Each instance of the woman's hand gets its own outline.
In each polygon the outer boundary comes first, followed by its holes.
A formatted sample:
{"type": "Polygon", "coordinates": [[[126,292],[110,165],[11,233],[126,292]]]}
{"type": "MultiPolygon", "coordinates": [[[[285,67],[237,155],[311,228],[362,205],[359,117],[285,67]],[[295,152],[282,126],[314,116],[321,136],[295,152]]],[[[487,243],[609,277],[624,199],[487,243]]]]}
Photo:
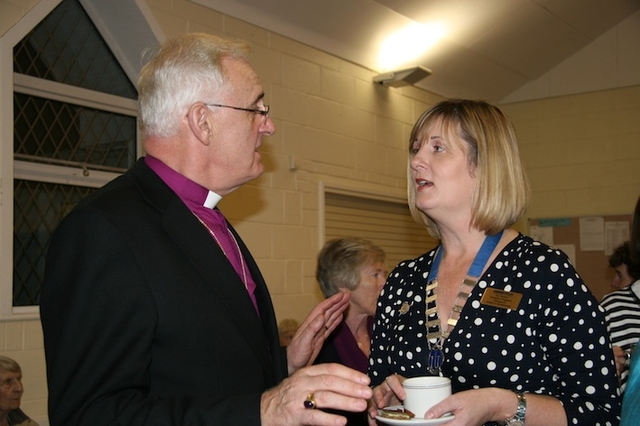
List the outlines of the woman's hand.
{"type": "MultiPolygon", "coordinates": [[[[481,425],[491,421],[501,423],[508,419],[513,418],[517,409],[518,399],[515,393],[511,390],[499,388],[480,388],[456,393],[435,405],[425,413],[425,419],[433,419],[441,417],[447,413],[453,413],[456,417],[451,421],[446,423],[447,426],[481,425]]],[[[526,424],[530,426],[567,426],[566,414],[562,405],[555,397],[526,393],[527,408],[526,413],[526,424]]]]}
{"type": "Polygon", "coordinates": [[[619,346],[618,346],[613,345],[613,350],[618,377],[620,378],[621,375],[626,363],[628,359],[627,353],[619,346]]]}
{"type": "Polygon", "coordinates": [[[399,405],[406,395],[401,383],[406,379],[403,377],[396,374],[387,377],[384,382],[373,389],[373,396],[368,405],[369,421],[369,426],[375,426],[376,422],[377,410],[392,405],[399,405]]]}
{"type": "MultiPolygon", "coordinates": [[[[434,406],[424,414],[426,419],[433,419],[441,417],[447,413],[451,413],[455,415],[455,419],[446,424],[451,426],[462,425],[481,425],[490,421],[503,421],[514,415],[517,404],[517,399],[514,393],[508,390],[493,388],[486,388],[482,389],[464,391],[453,394],[434,406]],[[509,413],[504,410],[503,405],[513,406],[513,410],[509,413]]],[[[418,417],[423,413],[415,413],[418,417]]]]}

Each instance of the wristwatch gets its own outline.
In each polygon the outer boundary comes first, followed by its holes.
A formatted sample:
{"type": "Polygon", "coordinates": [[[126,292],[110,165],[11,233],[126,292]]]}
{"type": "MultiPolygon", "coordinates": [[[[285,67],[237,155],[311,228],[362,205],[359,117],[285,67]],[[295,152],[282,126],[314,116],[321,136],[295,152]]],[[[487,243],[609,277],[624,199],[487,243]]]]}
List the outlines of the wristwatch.
{"type": "Polygon", "coordinates": [[[504,426],[525,426],[526,404],[526,399],[523,393],[514,391],[518,399],[518,404],[516,412],[513,418],[508,419],[504,422],[504,426]]]}

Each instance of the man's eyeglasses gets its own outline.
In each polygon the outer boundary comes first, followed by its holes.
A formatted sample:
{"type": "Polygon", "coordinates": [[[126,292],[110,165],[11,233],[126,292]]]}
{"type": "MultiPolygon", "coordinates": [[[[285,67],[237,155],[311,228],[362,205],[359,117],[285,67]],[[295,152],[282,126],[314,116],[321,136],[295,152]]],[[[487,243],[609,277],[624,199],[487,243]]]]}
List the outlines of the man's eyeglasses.
{"type": "Polygon", "coordinates": [[[203,103],[210,107],[217,107],[226,108],[243,111],[255,113],[263,116],[263,125],[266,120],[268,116],[270,108],[268,105],[264,105],[264,109],[260,109],[256,108],[255,109],[249,108],[245,108],[213,103],[203,103]]]}

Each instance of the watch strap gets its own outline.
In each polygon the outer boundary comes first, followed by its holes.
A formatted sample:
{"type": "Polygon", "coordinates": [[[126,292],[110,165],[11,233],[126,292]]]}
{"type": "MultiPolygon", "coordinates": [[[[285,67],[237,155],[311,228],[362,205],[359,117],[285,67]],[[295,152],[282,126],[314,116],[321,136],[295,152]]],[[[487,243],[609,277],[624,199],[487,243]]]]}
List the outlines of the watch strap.
{"type": "Polygon", "coordinates": [[[525,422],[526,410],[526,397],[522,392],[518,392],[514,391],[516,395],[518,400],[518,404],[517,406],[515,415],[511,419],[507,419],[504,423],[505,426],[513,425],[516,426],[524,426],[525,422]]]}

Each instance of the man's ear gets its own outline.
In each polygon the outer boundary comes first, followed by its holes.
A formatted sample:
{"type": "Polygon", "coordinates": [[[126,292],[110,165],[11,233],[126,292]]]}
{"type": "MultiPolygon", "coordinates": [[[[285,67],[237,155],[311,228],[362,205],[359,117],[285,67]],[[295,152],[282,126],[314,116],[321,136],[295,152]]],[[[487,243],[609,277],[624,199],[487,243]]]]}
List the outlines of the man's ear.
{"type": "Polygon", "coordinates": [[[213,129],[213,125],[210,114],[208,114],[208,108],[205,104],[199,103],[195,103],[188,109],[187,116],[188,124],[191,131],[200,142],[206,145],[210,144],[210,137],[213,129]]]}

